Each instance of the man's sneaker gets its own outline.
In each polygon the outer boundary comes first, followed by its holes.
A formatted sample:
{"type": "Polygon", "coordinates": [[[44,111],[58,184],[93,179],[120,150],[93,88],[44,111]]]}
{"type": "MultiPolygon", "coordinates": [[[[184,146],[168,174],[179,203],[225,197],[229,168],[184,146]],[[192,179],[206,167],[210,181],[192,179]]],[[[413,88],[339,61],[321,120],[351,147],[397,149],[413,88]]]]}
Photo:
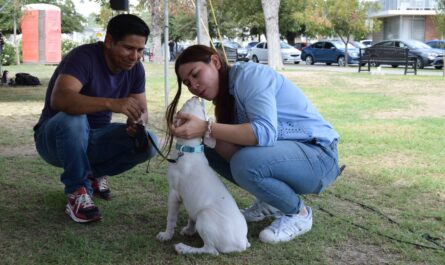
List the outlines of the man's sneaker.
{"type": "Polygon", "coordinates": [[[308,213],[306,216],[301,216],[297,214],[291,215],[284,215],[277,219],[269,226],[260,232],[259,237],[262,242],[275,244],[276,243],[289,241],[300,235],[304,234],[310,230],[312,226],[312,212],[311,208],[306,206],[306,209],[308,213]]]}
{"type": "Polygon", "coordinates": [[[66,214],[70,216],[75,222],[82,223],[86,223],[100,220],[102,217],[98,209],[95,205],[87,191],[85,187],[82,187],[70,194],[68,194],[68,202],[65,210],[66,214]]]}
{"type": "Polygon", "coordinates": [[[257,200],[253,205],[248,208],[241,210],[241,211],[245,218],[247,222],[256,222],[260,221],[269,216],[273,216],[278,217],[282,215],[281,211],[274,207],[264,202],[257,200]]]}
{"type": "Polygon", "coordinates": [[[112,196],[111,192],[108,185],[108,176],[104,176],[99,178],[95,178],[91,176],[87,177],[90,179],[95,197],[99,197],[106,200],[111,200],[112,196]]]}

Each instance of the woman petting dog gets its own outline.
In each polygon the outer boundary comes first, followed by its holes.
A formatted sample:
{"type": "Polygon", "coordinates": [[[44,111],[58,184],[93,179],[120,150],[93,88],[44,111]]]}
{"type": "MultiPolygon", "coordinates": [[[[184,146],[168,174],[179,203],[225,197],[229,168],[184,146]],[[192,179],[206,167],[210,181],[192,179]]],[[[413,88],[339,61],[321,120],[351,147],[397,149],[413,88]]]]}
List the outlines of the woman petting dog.
{"type": "Polygon", "coordinates": [[[172,119],[184,84],[192,94],[214,102],[216,119],[202,120],[191,114],[179,113],[175,117],[186,122],[178,127],[173,126],[169,129],[174,136],[187,139],[209,135],[216,139],[215,149],[206,148],[205,153],[211,167],[222,176],[254,195],[257,201],[250,207],[242,211],[247,222],[261,221],[269,215],[276,218],[270,225],[260,232],[259,239],[266,243],[276,243],[289,241],[311,229],[312,225],[312,209],[305,205],[300,195],[305,194],[318,194],[334,182],[339,174],[337,146],[339,135],[328,122],[324,119],[296,85],[266,65],[249,62],[239,62],[230,67],[215,49],[201,45],[194,45],[189,47],[176,59],[175,68],[178,84],[178,90],[166,116],[172,119]]]}

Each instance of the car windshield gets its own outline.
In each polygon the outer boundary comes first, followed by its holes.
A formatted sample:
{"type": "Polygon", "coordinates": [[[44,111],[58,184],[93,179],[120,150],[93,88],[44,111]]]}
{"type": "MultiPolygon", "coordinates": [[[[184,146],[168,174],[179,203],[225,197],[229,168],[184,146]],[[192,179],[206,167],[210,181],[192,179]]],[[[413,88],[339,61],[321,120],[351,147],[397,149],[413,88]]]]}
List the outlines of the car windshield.
{"type": "Polygon", "coordinates": [[[405,41],[407,45],[411,48],[424,49],[430,49],[431,47],[424,43],[420,41],[414,40],[408,40],[410,41],[405,41]]]}
{"type": "MultiPolygon", "coordinates": [[[[336,41],[332,42],[337,49],[345,49],[345,44],[341,41],[336,41]]],[[[348,43],[348,49],[354,49],[355,47],[350,43],[348,43]]]]}
{"type": "MultiPolygon", "coordinates": [[[[362,43],[355,41],[351,42],[350,44],[357,48],[366,48],[366,46],[362,43]]],[[[349,49],[349,46],[348,47],[349,49]]]]}

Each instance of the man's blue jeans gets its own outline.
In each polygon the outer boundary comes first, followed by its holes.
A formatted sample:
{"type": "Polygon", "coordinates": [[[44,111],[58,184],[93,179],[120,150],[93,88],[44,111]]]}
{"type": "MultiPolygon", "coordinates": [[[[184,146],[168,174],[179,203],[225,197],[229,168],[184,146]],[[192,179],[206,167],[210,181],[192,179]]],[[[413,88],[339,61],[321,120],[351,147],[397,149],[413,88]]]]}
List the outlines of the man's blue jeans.
{"type": "Polygon", "coordinates": [[[304,204],[299,195],[306,194],[318,194],[330,185],[337,177],[339,173],[337,146],[337,141],[335,141],[328,146],[324,147],[315,144],[286,140],[279,140],[274,146],[266,147],[243,147],[232,156],[230,162],[227,162],[212,149],[206,147],[205,153],[211,167],[222,176],[254,195],[256,198],[273,206],[286,214],[291,214],[298,213],[301,208],[304,204]]]}
{"type": "MultiPolygon", "coordinates": [[[[140,163],[146,161],[156,155],[156,151],[150,143],[147,152],[138,152],[135,147],[134,139],[127,134],[126,129],[126,124],[118,123],[112,123],[105,127],[97,129],[90,129],[86,115],[70,115],[64,112],[60,112],[42,124],[36,130],[34,136],[37,151],[44,160],[50,164],[65,169],[61,175],[61,180],[65,185],[65,193],[71,193],[83,186],[87,188],[88,192],[92,195],[92,188],[87,176],[91,174],[96,177],[107,175],[113,176],[128,170],[140,163]]],[[[155,142],[157,142],[156,136],[150,133],[155,142]]]]}

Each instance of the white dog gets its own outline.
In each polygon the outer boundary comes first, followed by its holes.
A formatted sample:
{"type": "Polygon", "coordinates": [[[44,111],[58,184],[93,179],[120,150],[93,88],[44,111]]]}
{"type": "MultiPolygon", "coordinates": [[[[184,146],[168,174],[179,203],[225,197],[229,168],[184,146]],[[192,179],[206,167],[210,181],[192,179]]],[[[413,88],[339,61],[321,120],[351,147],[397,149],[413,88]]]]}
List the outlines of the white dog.
{"type": "MultiPolygon", "coordinates": [[[[170,240],[173,236],[181,202],[183,203],[189,216],[188,224],[181,231],[181,235],[192,235],[198,232],[204,242],[204,246],[200,248],[193,247],[180,243],[175,245],[176,251],[180,254],[207,254],[218,255],[219,253],[240,252],[246,250],[250,245],[247,238],[247,224],[235,201],[219,178],[210,167],[203,151],[202,139],[198,138],[186,140],[177,138],[176,151],[172,152],[172,157],[179,157],[176,163],[170,163],[167,172],[169,184],[169,188],[167,226],[165,232],[160,232],[156,238],[161,241],[170,240]]],[[[186,102],[180,112],[192,114],[204,120],[205,116],[204,108],[197,97],[193,97],[186,102]]]]}

